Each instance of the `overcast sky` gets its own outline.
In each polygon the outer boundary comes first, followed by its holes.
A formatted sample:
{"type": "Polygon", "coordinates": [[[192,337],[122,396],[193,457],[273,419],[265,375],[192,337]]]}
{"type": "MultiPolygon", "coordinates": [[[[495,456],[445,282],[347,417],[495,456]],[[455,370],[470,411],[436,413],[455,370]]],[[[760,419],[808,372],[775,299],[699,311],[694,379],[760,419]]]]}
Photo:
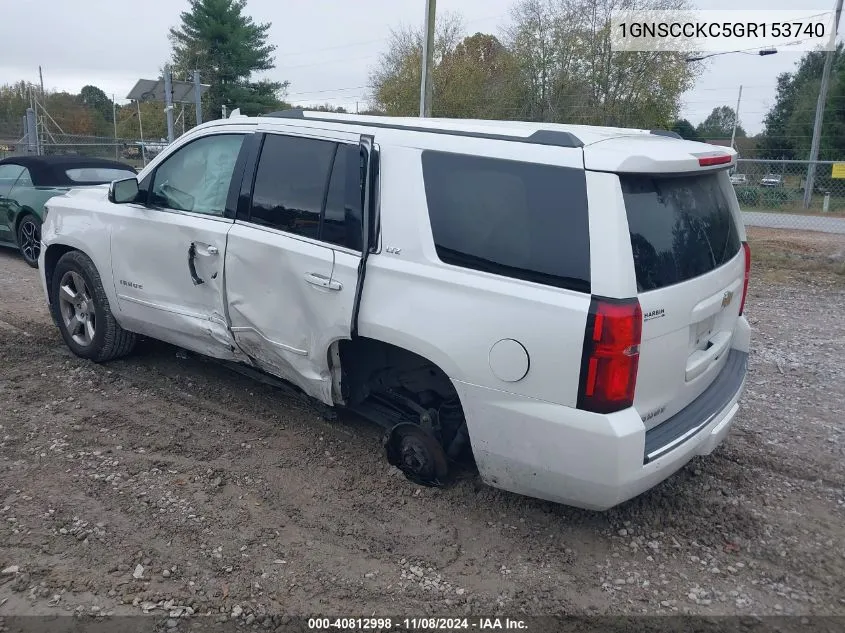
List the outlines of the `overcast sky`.
{"type": "MultiPolygon", "coordinates": [[[[168,27],[178,24],[180,12],[188,6],[187,0],[145,0],[141,3],[119,0],[0,0],[3,29],[0,36],[0,84],[22,80],[38,82],[38,65],[43,67],[45,88],[77,92],[84,84],[93,84],[122,100],[139,78],[157,78],[157,71],[169,59],[168,27]]],[[[368,70],[375,64],[392,27],[423,24],[425,0],[248,0],[247,11],[259,22],[272,22],[269,40],[276,45],[276,69],[267,75],[274,79],[290,81],[289,100],[299,104],[331,103],[353,109],[366,101],[368,70]]],[[[744,85],[739,119],[749,133],[761,132],[763,117],[773,102],[777,74],[792,70],[802,53],[783,51],[765,58],[741,53],[712,58],[693,90],[685,94],[682,115],[697,124],[717,105],[735,106],[739,85],[744,85]]],[[[468,33],[479,31],[500,34],[513,0],[438,0],[438,13],[457,10],[464,16],[468,33]]],[[[833,9],[834,0],[693,0],[698,8],[717,9],[833,9]]]]}

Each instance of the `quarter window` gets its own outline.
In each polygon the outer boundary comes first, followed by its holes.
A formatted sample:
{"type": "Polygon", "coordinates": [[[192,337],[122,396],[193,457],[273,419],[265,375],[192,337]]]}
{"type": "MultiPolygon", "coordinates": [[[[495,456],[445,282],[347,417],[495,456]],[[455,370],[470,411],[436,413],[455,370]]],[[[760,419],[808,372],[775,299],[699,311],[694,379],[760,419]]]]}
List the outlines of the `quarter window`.
{"type": "Polygon", "coordinates": [[[150,204],[155,206],[216,216],[223,216],[236,160],[244,138],[243,134],[221,134],[201,138],[179,149],[157,168],[154,176],[150,204]]]}
{"type": "Polygon", "coordinates": [[[500,159],[430,151],[422,153],[425,190],[433,237],[438,257],[445,263],[500,275],[590,293],[590,270],[589,225],[585,172],[579,169],[500,159]]]}

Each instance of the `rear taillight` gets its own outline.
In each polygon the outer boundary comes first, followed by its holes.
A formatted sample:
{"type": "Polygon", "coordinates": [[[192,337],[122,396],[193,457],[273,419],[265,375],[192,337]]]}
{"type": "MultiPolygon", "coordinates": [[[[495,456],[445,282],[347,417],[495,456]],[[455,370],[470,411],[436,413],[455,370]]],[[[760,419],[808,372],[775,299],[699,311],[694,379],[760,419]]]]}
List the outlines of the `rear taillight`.
{"type": "Polygon", "coordinates": [[[584,342],[577,408],[598,413],[615,412],[632,406],[636,382],[642,329],[642,312],[637,299],[617,300],[594,297],[591,302],[584,342]]]}
{"type": "Polygon", "coordinates": [[[740,306],[739,315],[743,315],[747,295],[750,275],[751,261],[751,253],[750,248],[747,242],[743,242],[742,245],[744,253],[744,263],[745,267],[744,272],[744,280],[742,296],[740,306]]]}

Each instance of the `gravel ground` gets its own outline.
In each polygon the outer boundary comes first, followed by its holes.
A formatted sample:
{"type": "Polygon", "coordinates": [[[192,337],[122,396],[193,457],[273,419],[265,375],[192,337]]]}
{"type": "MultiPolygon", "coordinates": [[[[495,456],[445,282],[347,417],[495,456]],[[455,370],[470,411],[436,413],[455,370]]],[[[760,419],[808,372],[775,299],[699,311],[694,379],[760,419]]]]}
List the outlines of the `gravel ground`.
{"type": "Polygon", "coordinates": [[[754,330],[748,389],[734,430],[713,456],[697,459],[657,488],[609,512],[595,514],[490,489],[469,472],[449,489],[418,488],[385,463],[376,427],[350,415],[330,424],[287,395],[161,343],[145,342],[131,358],[102,366],[79,360],[65,350],[44,306],[37,274],[10,251],[1,251],[0,266],[0,614],[153,614],[171,619],[206,614],[272,628],[281,614],[389,615],[542,614],[845,614],[845,424],[845,321],[845,287],[836,273],[759,274],[754,277],[747,308],[754,330]]]}

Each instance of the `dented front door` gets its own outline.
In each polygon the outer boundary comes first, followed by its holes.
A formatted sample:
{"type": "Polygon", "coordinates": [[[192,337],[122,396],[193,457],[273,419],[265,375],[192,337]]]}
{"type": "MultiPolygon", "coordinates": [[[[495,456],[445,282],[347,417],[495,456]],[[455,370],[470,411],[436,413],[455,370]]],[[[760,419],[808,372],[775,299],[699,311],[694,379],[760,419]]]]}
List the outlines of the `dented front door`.
{"type": "Polygon", "coordinates": [[[244,135],[228,133],[203,136],[181,146],[160,163],[149,179],[146,205],[134,204],[121,206],[111,233],[112,268],[122,321],[131,330],[218,358],[234,358],[234,347],[226,318],[223,281],[227,235],[233,223],[226,211],[227,200],[244,135]]]}

